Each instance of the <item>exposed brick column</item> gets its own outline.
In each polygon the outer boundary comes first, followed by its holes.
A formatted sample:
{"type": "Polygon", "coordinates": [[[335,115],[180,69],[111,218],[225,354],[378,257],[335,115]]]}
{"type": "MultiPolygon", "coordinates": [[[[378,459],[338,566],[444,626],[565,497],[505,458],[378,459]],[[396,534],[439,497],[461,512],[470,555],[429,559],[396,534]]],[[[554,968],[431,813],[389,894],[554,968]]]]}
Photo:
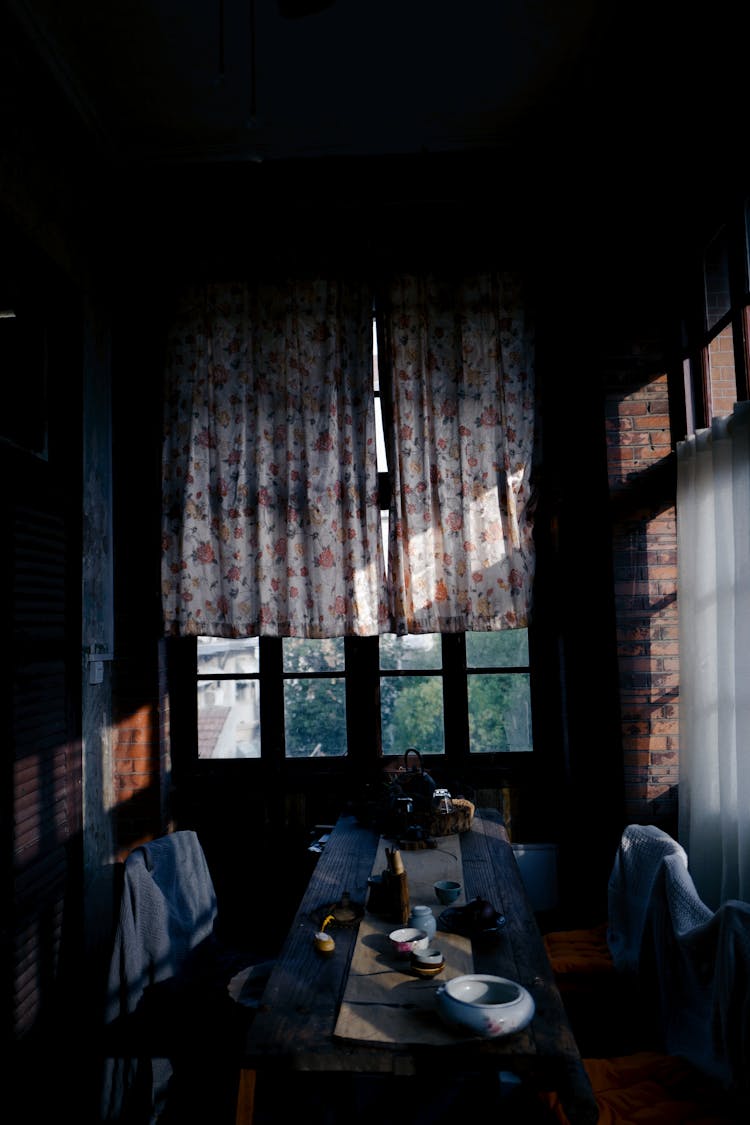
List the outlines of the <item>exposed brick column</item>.
{"type": "Polygon", "coordinates": [[[675,834],[677,825],[679,652],[678,639],[676,522],[666,374],[637,379],[631,374],[609,380],[606,401],[607,461],[612,512],[613,557],[623,751],[625,822],[652,822],[675,834]]]}

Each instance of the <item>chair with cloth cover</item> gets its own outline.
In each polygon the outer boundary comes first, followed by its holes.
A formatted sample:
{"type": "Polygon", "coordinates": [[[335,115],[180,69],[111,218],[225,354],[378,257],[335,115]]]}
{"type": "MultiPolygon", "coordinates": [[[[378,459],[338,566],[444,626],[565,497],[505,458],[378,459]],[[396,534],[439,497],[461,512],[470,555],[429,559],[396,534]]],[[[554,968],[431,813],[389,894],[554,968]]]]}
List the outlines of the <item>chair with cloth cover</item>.
{"type": "MultiPolygon", "coordinates": [[[[653,1024],[659,1047],[613,1057],[588,1057],[583,1059],[600,1109],[599,1125],[636,1125],[640,1122],[689,1123],[693,1125],[725,1125],[750,1121],[750,903],[728,899],[714,913],[701,899],[680,853],[664,856],[650,885],[639,926],[638,955],[628,962],[639,975],[637,998],[650,993],[655,999],[643,1016],[653,1024]]],[[[567,1121],[555,1093],[542,1097],[562,1125],[567,1121]]]]}
{"type": "Polygon", "coordinates": [[[641,944],[652,888],[664,856],[674,855],[687,870],[687,856],[682,846],[667,833],[655,826],[631,824],[623,830],[608,881],[607,892],[607,919],[589,927],[550,931],[542,936],[548,957],[576,1036],[584,1049],[590,1045],[607,1053],[629,1049],[634,1042],[650,1046],[646,1025],[631,1019],[641,944]],[[603,1035],[602,1013],[608,1013],[607,1036],[603,1035]]]}
{"type": "Polygon", "coordinates": [[[689,874],[667,856],[656,881],[647,918],[641,962],[645,985],[657,994],[656,1016],[659,1034],[667,1053],[681,1056],[744,1103],[750,1104],[750,904],[739,900],[727,900],[712,912],[701,900],[689,874]]]}
{"type": "MultiPolygon", "coordinates": [[[[213,1125],[233,1120],[242,1038],[253,1012],[249,1005],[235,1003],[228,993],[229,981],[255,958],[249,950],[233,948],[219,936],[217,898],[204,851],[194,830],[179,830],[134,848],[121,866],[119,906],[108,976],[104,1016],[105,1029],[100,1121],[144,1125],[172,1122],[211,1121],[213,1125]]],[[[257,979],[259,991],[272,961],[259,960],[257,979]]]]}

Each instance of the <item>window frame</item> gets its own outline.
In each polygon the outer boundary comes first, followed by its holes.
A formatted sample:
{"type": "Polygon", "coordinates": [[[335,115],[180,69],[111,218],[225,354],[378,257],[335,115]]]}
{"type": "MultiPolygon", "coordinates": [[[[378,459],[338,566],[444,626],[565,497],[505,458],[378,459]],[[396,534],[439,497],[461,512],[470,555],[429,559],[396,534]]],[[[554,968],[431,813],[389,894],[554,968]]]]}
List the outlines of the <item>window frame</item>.
{"type": "Polygon", "coordinates": [[[711,349],[714,342],[729,327],[732,333],[736,402],[747,401],[750,396],[750,197],[745,197],[728,218],[706,242],[699,263],[691,277],[691,293],[702,295],[700,301],[695,300],[686,320],[683,333],[684,341],[679,357],[683,370],[681,381],[684,416],[677,420],[680,424],[673,431],[679,437],[686,436],[710,425],[713,417],[711,375],[711,349]],[[728,264],[729,306],[715,321],[711,321],[707,309],[707,260],[711,247],[716,245],[725,239],[728,264]]]}
{"type": "Polygon", "coordinates": [[[378,637],[344,637],[344,670],[335,671],[285,671],[283,664],[283,638],[259,637],[259,668],[257,672],[200,672],[198,668],[198,639],[190,637],[176,643],[191,651],[192,657],[185,651],[179,662],[187,672],[187,662],[192,661],[191,678],[193,689],[192,757],[199,762],[241,762],[248,765],[263,763],[271,768],[288,767],[294,770],[307,762],[313,767],[336,767],[336,763],[350,762],[366,768],[379,761],[392,760],[393,755],[383,755],[380,706],[382,677],[432,676],[440,678],[442,686],[445,753],[431,754],[429,748],[417,746],[423,758],[436,764],[444,763],[446,768],[459,770],[469,762],[495,766],[499,760],[506,766],[515,761],[536,759],[537,753],[534,658],[534,628],[528,628],[529,665],[485,665],[468,668],[464,633],[441,634],[441,667],[432,669],[396,669],[380,667],[378,637]],[[261,742],[261,756],[249,758],[200,758],[198,751],[198,683],[203,680],[240,680],[256,679],[259,683],[261,742]],[[469,678],[474,675],[529,675],[531,702],[532,749],[524,751],[471,752],[469,741],[469,678]],[[286,679],[343,679],[345,686],[347,750],[346,755],[311,757],[286,757],[284,687],[286,679]]]}

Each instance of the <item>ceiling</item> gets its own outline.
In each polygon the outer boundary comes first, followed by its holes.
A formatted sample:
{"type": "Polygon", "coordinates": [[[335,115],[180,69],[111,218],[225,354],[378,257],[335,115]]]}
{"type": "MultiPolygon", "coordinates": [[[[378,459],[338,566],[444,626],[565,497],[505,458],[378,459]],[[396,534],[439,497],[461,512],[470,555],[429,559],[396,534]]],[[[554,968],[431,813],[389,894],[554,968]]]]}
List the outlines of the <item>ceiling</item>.
{"type": "Polygon", "coordinates": [[[747,15],[729,0],[666,12],[651,0],[380,0],[84,0],[3,0],[89,133],[116,166],[128,168],[264,164],[325,159],[447,157],[472,153],[492,162],[493,185],[589,208],[603,192],[622,200],[625,211],[693,205],[717,187],[716,171],[702,157],[721,145],[722,178],[732,171],[732,130],[737,126],[744,140],[747,15]]]}
{"type": "Polygon", "coordinates": [[[360,156],[450,152],[490,148],[507,139],[539,105],[553,102],[591,53],[609,4],[584,0],[555,5],[544,0],[424,0],[317,0],[302,0],[64,0],[8,0],[75,107],[111,154],[121,162],[220,161],[267,161],[341,155],[360,156]]]}
{"type": "MultiPolygon", "coordinates": [[[[668,270],[681,274],[678,256],[688,223],[708,232],[737,181],[748,185],[745,133],[748,9],[724,0],[666,12],[651,0],[450,0],[319,0],[319,10],[291,13],[311,0],[1,0],[67,106],[123,185],[119,211],[172,229],[179,244],[189,224],[193,246],[201,215],[206,246],[256,245],[264,236],[272,250],[295,243],[295,224],[324,247],[334,226],[346,243],[348,214],[364,210],[370,242],[383,254],[381,231],[389,232],[396,207],[411,236],[418,224],[426,245],[444,247],[452,236],[461,255],[471,246],[516,244],[537,255],[552,290],[606,299],[589,281],[595,272],[625,299],[660,308],[668,270]],[[261,200],[280,203],[273,220],[258,224],[261,200]]],[[[355,252],[368,251],[359,226],[355,252]]]]}

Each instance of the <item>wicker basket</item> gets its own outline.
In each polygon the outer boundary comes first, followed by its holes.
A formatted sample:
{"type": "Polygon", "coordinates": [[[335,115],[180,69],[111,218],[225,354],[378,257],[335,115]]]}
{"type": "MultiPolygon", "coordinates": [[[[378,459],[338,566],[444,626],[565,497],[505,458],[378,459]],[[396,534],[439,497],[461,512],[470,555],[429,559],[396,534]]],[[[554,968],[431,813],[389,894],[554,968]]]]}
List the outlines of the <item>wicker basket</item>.
{"type": "Polygon", "coordinates": [[[422,823],[429,836],[437,837],[466,832],[470,829],[475,810],[474,804],[470,801],[463,798],[452,798],[453,811],[449,812],[442,812],[434,809],[424,816],[422,823]]]}

